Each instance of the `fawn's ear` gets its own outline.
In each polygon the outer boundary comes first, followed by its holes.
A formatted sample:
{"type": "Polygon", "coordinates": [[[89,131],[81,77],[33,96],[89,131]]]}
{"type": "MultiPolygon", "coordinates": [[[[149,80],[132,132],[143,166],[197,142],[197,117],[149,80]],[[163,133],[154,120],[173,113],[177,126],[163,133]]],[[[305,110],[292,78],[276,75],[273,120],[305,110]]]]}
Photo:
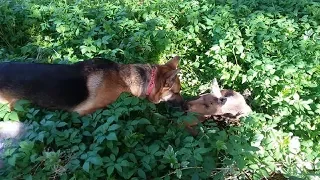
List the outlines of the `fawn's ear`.
{"type": "Polygon", "coordinates": [[[178,56],[176,56],[174,57],[165,64],[166,65],[170,67],[172,69],[177,69],[180,59],[180,57],[178,56]]]}
{"type": "Polygon", "coordinates": [[[211,94],[216,97],[219,98],[222,96],[221,93],[221,91],[218,83],[216,79],[217,78],[214,78],[211,85],[211,94]]]}
{"type": "Polygon", "coordinates": [[[166,78],[167,76],[165,83],[165,87],[170,88],[172,87],[176,80],[177,74],[178,74],[180,70],[178,69],[174,70],[173,70],[166,73],[166,78]]]}

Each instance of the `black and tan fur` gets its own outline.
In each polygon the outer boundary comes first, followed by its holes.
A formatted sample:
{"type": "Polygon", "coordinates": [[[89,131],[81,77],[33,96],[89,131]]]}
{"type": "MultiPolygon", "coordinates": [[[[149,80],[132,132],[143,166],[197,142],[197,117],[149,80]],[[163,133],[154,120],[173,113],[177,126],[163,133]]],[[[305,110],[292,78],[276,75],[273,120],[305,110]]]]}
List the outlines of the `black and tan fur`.
{"type": "Polygon", "coordinates": [[[98,109],[103,108],[115,101],[121,93],[126,92],[130,93],[138,97],[145,97],[153,103],[158,103],[162,101],[170,101],[183,102],[180,93],[180,82],[177,74],[179,70],[177,68],[180,57],[176,56],[163,65],[139,64],[121,64],[104,59],[96,58],[76,63],[71,65],[53,64],[25,63],[12,62],[0,63],[0,103],[9,103],[11,108],[17,100],[23,99],[28,100],[37,105],[45,108],[58,109],[77,112],[81,115],[89,114],[98,109]],[[146,95],[151,73],[153,68],[156,68],[155,86],[149,96],[146,95]]]}

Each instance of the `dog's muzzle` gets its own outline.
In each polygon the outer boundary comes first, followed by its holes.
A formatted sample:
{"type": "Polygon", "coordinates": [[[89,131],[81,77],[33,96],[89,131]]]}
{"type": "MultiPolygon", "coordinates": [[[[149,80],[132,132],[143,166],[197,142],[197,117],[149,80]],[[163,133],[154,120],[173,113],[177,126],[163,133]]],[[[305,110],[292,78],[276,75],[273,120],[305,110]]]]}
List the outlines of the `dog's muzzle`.
{"type": "Polygon", "coordinates": [[[183,109],[184,101],[180,94],[173,94],[175,95],[171,95],[173,96],[167,101],[170,106],[175,108],[179,108],[183,109]]]}

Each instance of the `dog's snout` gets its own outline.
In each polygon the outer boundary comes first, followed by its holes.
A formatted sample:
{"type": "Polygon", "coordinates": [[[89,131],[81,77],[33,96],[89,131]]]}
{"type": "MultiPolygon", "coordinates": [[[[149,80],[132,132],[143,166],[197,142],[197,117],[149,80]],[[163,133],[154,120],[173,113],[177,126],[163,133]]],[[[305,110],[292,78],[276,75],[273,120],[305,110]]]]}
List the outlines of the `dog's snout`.
{"type": "Polygon", "coordinates": [[[171,105],[169,106],[183,108],[184,102],[184,100],[180,94],[173,94],[169,100],[167,102],[171,105]]]}
{"type": "Polygon", "coordinates": [[[184,103],[182,107],[184,111],[188,111],[190,109],[190,105],[188,103],[184,103]]]}

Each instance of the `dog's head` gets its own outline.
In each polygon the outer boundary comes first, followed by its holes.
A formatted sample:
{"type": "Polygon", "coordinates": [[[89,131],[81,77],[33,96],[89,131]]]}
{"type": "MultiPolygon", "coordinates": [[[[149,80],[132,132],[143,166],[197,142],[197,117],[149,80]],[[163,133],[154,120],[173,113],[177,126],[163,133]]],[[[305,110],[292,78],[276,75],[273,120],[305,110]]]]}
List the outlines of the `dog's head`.
{"type": "Polygon", "coordinates": [[[232,117],[237,119],[241,117],[249,114],[252,110],[247,104],[244,97],[239,93],[235,91],[231,90],[221,90],[215,78],[212,83],[211,93],[204,94],[200,96],[193,100],[187,101],[184,105],[185,110],[189,112],[194,112],[200,115],[205,116],[223,116],[232,117]]]}
{"type": "Polygon", "coordinates": [[[151,93],[148,97],[149,100],[154,103],[158,103],[163,101],[167,101],[173,103],[171,104],[180,105],[183,103],[183,99],[180,94],[181,84],[180,86],[180,81],[178,75],[179,70],[178,67],[179,62],[180,58],[179,56],[175,56],[169,61],[166,64],[162,65],[157,65],[157,71],[154,90],[151,93]]]}

